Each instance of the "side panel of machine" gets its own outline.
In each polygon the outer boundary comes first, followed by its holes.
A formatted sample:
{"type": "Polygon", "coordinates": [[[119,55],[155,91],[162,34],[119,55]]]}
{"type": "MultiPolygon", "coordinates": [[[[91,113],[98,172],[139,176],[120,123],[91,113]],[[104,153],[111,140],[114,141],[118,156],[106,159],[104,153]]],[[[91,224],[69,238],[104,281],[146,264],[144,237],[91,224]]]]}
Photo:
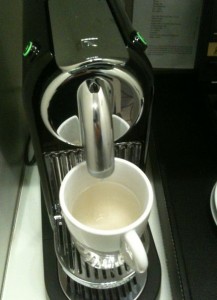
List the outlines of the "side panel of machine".
{"type": "Polygon", "coordinates": [[[1,1],[0,20],[1,20],[0,33],[1,46],[0,49],[0,103],[0,235],[1,239],[0,246],[0,295],[3,285],[4,277],[4,273],[6,269],[7,259],[16,208],[22,181],[23,167],[23,156],[26,133],[21,95],[22,75],[21,65],[22,31],[22,8],[21,1],[1,1]]]}

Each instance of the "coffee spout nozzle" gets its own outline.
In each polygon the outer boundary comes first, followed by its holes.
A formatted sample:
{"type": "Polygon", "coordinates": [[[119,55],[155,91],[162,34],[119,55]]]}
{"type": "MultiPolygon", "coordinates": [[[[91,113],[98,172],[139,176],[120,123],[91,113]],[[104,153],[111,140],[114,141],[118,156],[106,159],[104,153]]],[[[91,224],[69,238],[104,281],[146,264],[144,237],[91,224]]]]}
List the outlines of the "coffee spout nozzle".
{"type": "Polygon", "coordinates": [[[109,83],[105,79],[98,77],[85,80],[79,87],[77,93],[78,110],[81,129],[82,143],[85,149],[88,172],[94,177],[105,178],[112,174],[114,167],[114,150],[113,139],[112,116],[111,109],[112,105],[111,88],[109,83]]]}

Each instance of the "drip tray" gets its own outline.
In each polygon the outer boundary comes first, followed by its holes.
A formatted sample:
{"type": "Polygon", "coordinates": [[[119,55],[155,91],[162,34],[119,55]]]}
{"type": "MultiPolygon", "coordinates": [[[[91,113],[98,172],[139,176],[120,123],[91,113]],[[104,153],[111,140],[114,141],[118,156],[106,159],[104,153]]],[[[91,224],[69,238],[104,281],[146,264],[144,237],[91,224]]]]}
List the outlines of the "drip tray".
{"type": "Polygon", "coordinates": [[[71,279],[64,271],[62,266],[58,261],[55,253],[54,246],[53,232],[50,225],[45,207],[44,206],[44,201],[42,201],[42,218],[43,240],[44,270],[45,282],[49,299],[52,300],[64,300],[68,299],[77,300],[131,300],[140,299],[153,300],[157,297],[161,281],[161,270],[159,258],[155,247],[149,226],[148,228],[149,244],[148,259],[149,257],[149,266],[147,274],[138,274],[125,283],[115,288],[97,289],[87,287],[71,279]]]}
{"type": "Polygon", "coordinates": [[[133,279],[124,284],[114,288],[98,289],[92,288],[79,284],[73,280],[69,280],[69,278],[63,270],[59,263],[58,265],[59,279],[62,288],[68,299],[85,300],[94,300],[92,299],[99,300],[129,300],[138,299],[138,298],[145,286],[147,277],[146,274],[139,274],[138,276],[134,276],[133,279]]]}
{"type": "MultiPolygon", "coordinates": [[[[81,257],[79,252],[76,247],[74,241],[69,232],[62,216],[60,215],[57,217],[55,217],[54,228],[54,238],[55,250],[59,263],[64,271],[72,280],[77,282],[82,285],[92,288],[101,289],[107,289],[115,287],[122,285],[126,283],[135,277],[135,273],[126,263],[118,267],[109,269],[98,269],[91,266],[81,257]]],[[[149,248],[149,235],[147,231],[145,231],[141,238],[144,246],[148,254],[149,248]]],[[[142,275],[143,286],[145,285],[147,275],[146,273],[142,275]]]]}

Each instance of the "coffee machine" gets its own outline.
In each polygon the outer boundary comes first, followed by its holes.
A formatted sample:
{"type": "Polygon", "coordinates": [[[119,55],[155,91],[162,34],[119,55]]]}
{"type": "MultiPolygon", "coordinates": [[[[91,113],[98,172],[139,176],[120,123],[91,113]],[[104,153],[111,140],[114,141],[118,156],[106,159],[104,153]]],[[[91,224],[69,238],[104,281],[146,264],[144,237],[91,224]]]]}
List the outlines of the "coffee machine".
{"type": "Polygon", "coordinates": [[[44,209],[43,213],[45,281],[50,299],[114,299],[137,299],[146,295],[147,299],[155,299],[160,285],[160,264],[150,230],[144,233],[144,246],[148,249],[149,267],[145,274],[136,274],[127,264],[107,270],[90,267],[81,259],[63,220],[59,203],[59,191],[61,182],[68,171],[83,160],[87,161],[88,169],[92,176],[107,177],[114,169],[113,160],[114,156],[127,159],[144,170],[146,166],[153,94],[153,78],[151,66],[144,52],[147,46],[145,40],[132,26],[125,12],[121,1],[88,0],[40,1],[23,1],[24,30],[23,75],[23,98],[34,150],[40,176],[44,209]]]}

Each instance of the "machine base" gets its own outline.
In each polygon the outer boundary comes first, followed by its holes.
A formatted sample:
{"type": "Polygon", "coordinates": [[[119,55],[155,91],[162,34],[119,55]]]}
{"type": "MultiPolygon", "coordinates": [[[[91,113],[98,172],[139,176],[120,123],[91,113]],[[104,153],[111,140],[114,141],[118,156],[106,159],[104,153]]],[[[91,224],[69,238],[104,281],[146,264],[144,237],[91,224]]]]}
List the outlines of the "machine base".
{"type": "Polygon", "coordinates": [[[48,218],[43,199],[42,200],[42,218],[43,240],[44,270],[45,282],[49,300],[64,300],[68,299],[75,300],[102,300],[106,299],[117,300],[133,300],[138,299],[155,300],[158,294],[161,282],[161,268],[159,259],[151,233],[150,228],[148,228],[150,242],[148,254],[149,264],[148,273],[144,274],[136,275],[132,280],[125,284],[116,288],[104,289],[101,290],[89,288],[77,283],[65,274],[58,262],[55,254],[53,234],[48,218]]]}

